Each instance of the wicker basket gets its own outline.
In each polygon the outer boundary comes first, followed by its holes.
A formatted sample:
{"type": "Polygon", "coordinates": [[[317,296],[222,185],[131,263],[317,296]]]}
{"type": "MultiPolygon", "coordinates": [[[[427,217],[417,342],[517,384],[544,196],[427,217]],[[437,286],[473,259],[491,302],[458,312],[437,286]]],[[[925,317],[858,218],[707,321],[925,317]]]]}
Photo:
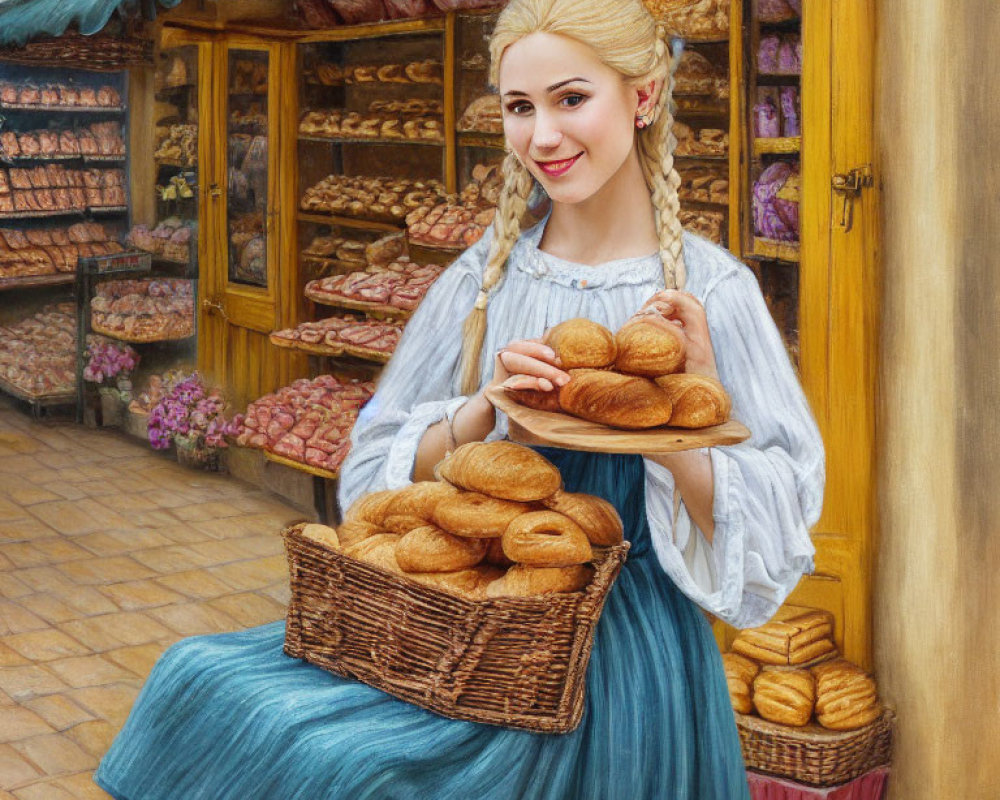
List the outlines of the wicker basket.
{"type": "Polygon", "coordinates": [[[794,780],[811,786],[826,787],[845,784],[871,770],[890,763],[895,715],[891,709],[885,709],[881,717],[861,728],[849,731],[832,731],[815,724],[795,728],[769,722],[758,717],[736,713],[744,760],[749,769],[794,780]]]}
{"type": "Polygon", "coordinates": [[[423,585],[355,559],[303,537],[300,524],[284,530],[290,572],[291,594],[286,627],[285,652],[343,676],[357,679],[397,697],[448,717],[549,733],[566,733],[578,726],[583,712],[584,680],[595,628],[607,595],[625,559],[629,543],[613,546],[595,556],[595,576],[585,591],[530,598],[499,598],[475,602],[423,585]]]}

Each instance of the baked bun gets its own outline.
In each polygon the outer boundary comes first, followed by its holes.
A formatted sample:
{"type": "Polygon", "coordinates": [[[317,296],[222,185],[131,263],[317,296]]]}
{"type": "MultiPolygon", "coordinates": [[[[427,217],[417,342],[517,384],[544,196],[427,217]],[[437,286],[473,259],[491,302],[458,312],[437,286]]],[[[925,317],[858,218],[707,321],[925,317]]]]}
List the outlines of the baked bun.
{"type": "Polygon", "coordinates": [[[337,529],[337,534],[342,547],[346,550],[356,544],[378,533],[383,532],[379,526],[359,519],[345,520],[337,529]]]}
{"type": "Polygon", "coordinates": [[[821,726],[835,730],[849,730],[861,727],[877,719],[881,713],[874,679],[859,667],[843,659],[837,659],[814,666],[811,670],[816,682],[816,717],[821,726]]]}
{"type": "Polygon", "coordinates": [[[541,455],[529,448],[509,441],[502,440],[487,443],[472,442],[461,445],[448,457],[438,464],[438,472],[447,482],[471,491],[480,492],[497,498],[525,502],[537,502],[554,493],[561,485],[561,477],[557,468],[541,455]]]}
{"type": "Polygon", "coordinates": [[[500,537],[515,518],[531,510],[531,506],[513,501],[500,499],[476,492],[463,492],[440,502],[435,510],[433,521],[442,529],[456,536],[479,538],[493,538],[500,537]]]}
{"type": "Polygon", "coordinates": [[[677,373],[654,378],[656,384],[667,392],[671,399],[673,410],[669,423],[671,427],[692,428],[700,428],[722,424],[728,419],[731,411],[731,399],[722,384],[713,377],[692,373],[677,373]]]}
{"type": "Polygon", "coordinates": [[[560,490],[541,503],[549,509],[562,514],[574,521],[584,532],[591,544],[599,546],[609,546],[623,542],[623,523],[614,506],[608,501],[596,496],[579,493],[571,493],[560,490]]]}
{"type": "Polygon", "coordinates": [[[683,337],[677,326],[657,314],[641,314],[631,318],[615,334],[617,353],[615,368],[618,372],[649,377],[655,377],[680,371],[685,363],[685,349],[683,337]]]}
{"type": "Polygon", "coordinates": [[[752,713],[751,691],[754,679],[760,670],[760,666],[750,659],[735,653],[723,653],[722,660],[732,706],[736,712],[744,714],[752,713]]]}
{"type": "Polygon", "coordinates": [[[807,669],[794,669],[770,667],[764,667],[753,683],[753,704],[760,716],[769,721],[785,725],[800,727],[808,723],[812,715],[815,698],[815,682],[812,674],[807,669]]]}
{"type": "Polygon", "coordinates": [[[504,571],[496,567],[483,565],[463,570],[435,573],[410,573],[406,575],[411,580],[472,600],[481,600],[486,599],[488,586],[503,578],[504,571]]]}
{"type": "Polygon", "coordinates": [[[370,537],[344,550],[345,554],[357,559],[374,565],[391,572],[401,573],[402,571],[395,557],[395,548],[401,538],[398,534],[382,533],[370,537]]]}
{"type": "Polygon", "coordinates": [[[429,520],[410,514],[393,514],[385,516],[381,526],[382,532],[389,532],[403,535],[417,528],[423,527],[429,524],[429,520]]]}
{"type": "Polygon", "coordinates": [[[511,522],[501,538],[502,550],[508,558],[517,563],[538,567],[564,567],[587,562],[594,558],[591,546],[583,530],[568,517],[553,511],[537,511],[520,515],[511,522]]]}
{"type": "Polygon", "coordinates": [[[506,569],[515,563],[507,557],[502,548],[502,538],[498,537],[486,540],[488,544],[486,555],[484,556],[483,563],[506,569]]]}
{"type": "Polygon", "coordinates": [[[394,495],[390,498],[384,510],[385,516],[400,515],[410,515],[418,517],[428,522],[432,520],[435,507],[444,498],[454,496],[458,490],[449,484],[438,481],[419,481],[411,484],[395,491],[394,495]]]}
{"type": "Polygon", "coordinates": [[[343,520],[360,520],[379,525],[384,518],[387,505],[395,494],[395,490],[384,490],[364,495],[356,500],[343,515],[343,520]]]}
{"type": "Polygon", "coordinates": [[[506,394],[513,400],[523,406],[538,410],[558,413],[563,411],[559,401],[559,394],[558,390],[547,391],[531,389],[505,389],[506,394]]]}
{"type": "Polygon", "coordinates": [[[732,650],[764,664],[781,665],[803,665],[831,658],[836,652],[836,646],[832,640],[833,619],[830,613],[820,610],[812,610],[781,620],[774,620],[756,628],[742,630],[733,641],[732,650]]]}
{"type": "Polygon", "coordinates": [[[668,424],[672,411],[672,405],[668,394],[647,378],[603,370],[582,369],[570,371],[571,380],[559,390],[559,402],[564,411],[584,419],[623,429],[644,429],[668,424]]]}
{"type": "Polygon", "coordinates": [[[486,597],[493,598],[507,596],[520,597],[579,591],[585,588],[591,580],[594,572],[591,567],[584,565],[577,565],[566,567],[533,567],[521,564],[514,564],[502,578],[491,583],[486,590],[486,597]]]}
{"type": "Polygon", "coordinates": [[[574,318],[563,322],[548,330],[542,341],[554,350],[561,362],[561,368],[565,370],[576,368],[601,368],[609,366],[614,363],[617,353],[614,335],[604,326],[585,318],[574,318]]]}
{"type": "Polygon", "coordinates": [[[301,535],[306,538],[335,549],[340,549],[341,544],[336,530],[325,525],[311,523],[304,525],[301,529],[301,535]]]}
{"type": "Polygon", "coordinates": [[[478,564],[485,554],[488,546],[485,540],[463,538],[454,536],[432,525],[428,525],[411,530],[401,538],[396,546],[395,555],[400,568],[406,572],[430,573],[447,572],[469,568],[478,564]]]}

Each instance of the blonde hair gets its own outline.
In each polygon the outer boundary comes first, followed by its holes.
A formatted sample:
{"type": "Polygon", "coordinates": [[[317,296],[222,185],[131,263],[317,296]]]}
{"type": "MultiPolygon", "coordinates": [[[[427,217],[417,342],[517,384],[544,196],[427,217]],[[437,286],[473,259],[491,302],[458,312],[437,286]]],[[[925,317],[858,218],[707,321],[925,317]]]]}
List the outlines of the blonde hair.
{"type": "MultiPolygon", "coordinates": [[[[686,278],[682,246],[682,230],[678,215],[680,178],[674,166],[673,152],[676,145],[671,108],[673,69],[664,34],[640,0],[610,0],[614,8],[609,9],[609,0],[512,0],[499,15],[490,42],[491,63],[490,82],[497,86],[500,60],[507,47],[527,35],[542,32],[567,36],[591,47],[600,59],[628,80],[658,80],[662,86],[651,125],[639,131],[637,148],[642,168],[654,207],[665,286],[682,289],[686,278]]],[[[513,152],[508,152],[503,164],[504,184],[500,195],[481,288],[473,308],[464,323],[461,371],[463,393],[472,394],[479,388],[481,355],[486,329],[486,311],[490,293],[503,277],[506,261],[518,237],[534,181],[530,173],[513,152]]]]}

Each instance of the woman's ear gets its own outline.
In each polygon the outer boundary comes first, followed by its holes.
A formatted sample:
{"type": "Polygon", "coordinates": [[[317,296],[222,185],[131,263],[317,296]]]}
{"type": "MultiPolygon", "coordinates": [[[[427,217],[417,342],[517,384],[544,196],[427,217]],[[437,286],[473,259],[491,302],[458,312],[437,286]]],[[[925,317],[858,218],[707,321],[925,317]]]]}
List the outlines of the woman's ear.
{"type": "Polygon", "coordinates": [[[659,98],[662,87],[662,81],[657,79],[652,79],[641,83],[636,87],[637,97],[637,107],[636,114],[650,119],[654,114],[659,98]]]}

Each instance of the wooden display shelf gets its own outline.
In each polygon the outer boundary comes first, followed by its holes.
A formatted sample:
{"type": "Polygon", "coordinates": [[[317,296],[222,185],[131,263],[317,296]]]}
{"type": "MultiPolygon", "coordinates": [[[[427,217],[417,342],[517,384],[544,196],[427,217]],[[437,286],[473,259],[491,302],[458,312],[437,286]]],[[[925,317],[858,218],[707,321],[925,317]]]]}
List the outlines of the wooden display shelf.
{"type": "Polygon", "coordinates": [[[499,149],[505,149],[505,139],[504,134],[473,131],[459,131],[458,136],[458,143],[463,146],[476,147],[483,147],[499,149]]]}
{"type": "Polygon", "coordinates": [[[0,378],[0,391],[1,391],[23,401],[38,405],[58,405],[74,403],[76,400],[76,394],[75,390],[68,392],[48,394],[49,395],[38,395],[28,392],[12,383],[0,378]]]}
{"type": "Polygon", "coordinates": [[[79,154],[67,154],[60,153],[51,155],[11,156],[0,156],[0,163],[15,166],[19,164],[32,164],[42,162],[59,162],[75,160],[79,160],[84,157],[79,154]]]}
{"type": "Polygon", "coordinates": [[[307,298],[321,305],[358,311],[362,311],[366,313],[375,315],[379,314],[399,319],[408,319],[413,312],[391,306],[352,300],[345,298],[337,297],[314,291],[307,287],[304,293],[307,298]]]}
{"type": "Polygon", "coordinates": [[[758,257],[767,258],[796,263],[800,262],[800,250],[799,243],[774,240],[762,237],[755,237],[753,255],[758,257]]]}
{"type": "Polygon", "coordinates": [[[691,161],[703,161],[724,162],[728,162],[729,158],[729,154],[683,154],[675,153],[674,158],[676,160],[691,161]]]}
{"type": "Polygon", "coordinates": [[[13,104],[0,102],[0,109],[5,110],[48,112],[101,113],[125,113],[125,108],[121,106],[47,106],[35,104],[13,104]]]}
{"type": "Polygon", "coordinates": [[[87,155],[75,156],[83,159],[84,163],[120,163],[127,160],[127,154],[114,155],[110,154],[98,154],[96,155],[87,155]]]}
{"type": "Polygon", "coordinates": [[[194,330],[187,334],[179,336],[163,337],[131,337],[119,332],[112,331],[92,322],[90,326],[92,332],[118,341],[133,344],[145,344],[161,342],[174,342],[186,340],[196,335],[194,330]]]}
{"type": "Polygon", "coordinates": [[[445,31],[447,19],[443,16],[424,18],[416,18],[341,26],[333,28],[309,31],[297,37],[297,41],[304,43],[315,42],[333,42],[349,40],[368,39],[389,36],[426,33],[440,33],[445,31]]]}
{"type": "Polygon", "coordinates": [[[801,79],[801,74],[797,73],[757,73],[757,85],[774,86],[798,86],[801,79]]]}
{"type": "Polygon", "coordinates": [[[269,450],[263,450],[266,460],[276,463],[323,478],[336,481],[339,477],[339,472],[335,472],[301,462],[276,454],[269,450]]]}
{"type": "Polygon", "coordinates": [[[348,356],[381,364],[386,364],[392,355],[346,343],[339,343],[335,345],[323,344],[313,344],[285,339],[272,334],[268,337],[273,345],[283,348],[294,350],[312,355],[335,358],[344,356],[348,356]]]}
{"type": "Polygon", "coordinates": [[[22,288],[28,288],[32,287],[71,284],[75,281],[75,271],[67,273],[49,273],[40,275],[17,277],[0,277],[0,291],[22,288]]]}
{"type": "Polygon", "coordinates": [[[801,135],[796,137],[754,138],[754,154],[758,156],[765,154],[797,154],[801,151],[802,139],[801,135]]]}
{"type": "Polygon", "coordinates": [[[193,169],[197,167],[197,161],[190,164],[178,159],[160,158],[155,158],[154,162],[157,167],[167,167],[181,169],[193,169]]]}
{"type": "Polygon", "coordinates": [[[88,207],[88,209],[91,213],[102,214],[122,214],[128,212],[128,207],[123,205],[121,206],[96,206],[88,207]]]}
{"type": "Polygon", "coordinates": [[[367,220],[360,218],[309,213],[300,211],[297,216],[298,221],[328,225],[334,225],[365,230],[372,230],[392,232],[400,232],[405,230],[405,224],[402,220],[398,223],[392,223],[380,221],[367,220]]]}
{"type": "Polygon", "coordinates": [[[68,216],[81,216],[85,213],[85,209],[70,209],[68,210],[33,211],[5,213],[0,214],[0,221],[7,220],[19,220],[39,218],[50,218],[68,216]]]}
{"type": "Polygon", "coordinates": [[[316,142],[332,144],[373,144],[392,145],[396,144],[444,147],[445,143],[443,137],[439,139],[425,139],[402,137],[393,138],[373,137],[325,137],[305,135],[299,135],[298,140],[303,141],[316,142]]]}

